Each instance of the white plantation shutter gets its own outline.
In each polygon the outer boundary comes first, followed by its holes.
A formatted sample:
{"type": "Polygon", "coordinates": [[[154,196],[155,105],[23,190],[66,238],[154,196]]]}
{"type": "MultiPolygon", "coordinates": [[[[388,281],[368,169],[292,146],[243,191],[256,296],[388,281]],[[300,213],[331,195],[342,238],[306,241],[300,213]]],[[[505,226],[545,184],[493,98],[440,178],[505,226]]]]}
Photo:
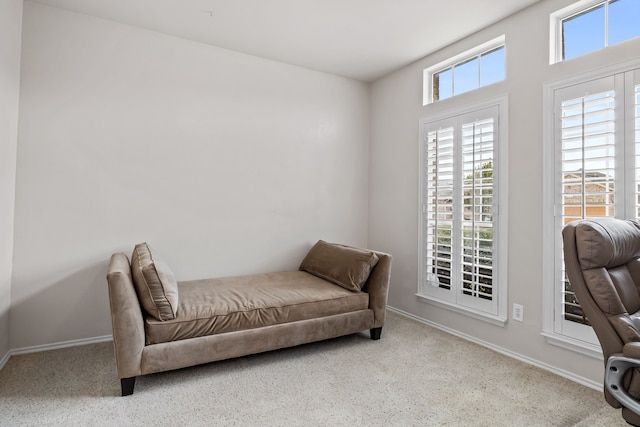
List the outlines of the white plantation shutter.
{"type": "Polygon", "coordinates": [[[425,181],[426,199],[425,212],[428,219],[428,225],[425,229],[426,262],[429,267],[426,278],[429,285],[450,290],[452,268],[451,263],[453,221],[454,173],[454,131],[453,126],[447,126],[431,130],[427,135],[425,155],[425,181]]]}
{"type": "MultiPolygon", "coordinates": [[[[606,79],[605,86],[610,84],[612,89],[571,99],[560,101],[560,134],[561,168],[560,179],[562,184],[560,203],[562,207],[560,219],[562,227],[572,220],[605,216],[615,216],[615,141],[615,93],[613,89],[613,79],[606,79]]],[[[568,280],[565,269],[562,262],[562,295],[564,320],[589,325],[568,280]]]]}
{"type": "MultiPolygon", "coordinates": [[[[555,161],[555,235],[559,236],[564,225],[574,220],[598,217],[610,217],[627,218],[640,216],[639,188],[640,174],[638,155],[640,120],[638,85],[625,83],[633,80],[637,73],[626,72],[557,89],[554,93],[555,161]],[[624,110],[632,110],[633,115],[624,110]]],[[[557,316],[554,321],[554,332],[589,342],[597,342],[588,320],[584,315],[572,289],[565,272],[562,248],[559,244],[555,251],[556,300],[555,304],[557,316]]]]}
{"type": "Polygon", "coordinates": [[[464,294],[488,300],[492,300],[493,288],[493,188],[494,116],[462,125],[462,142],[461,147],[462,163],[461,167],[462,181],[462,252],[462,286],[464,294]]]}
{"type": "Polygon", "coordinates": [[[494,233],[497,222],[497,167],[499,107],[493,106],[450,118],[422,123],[421,162],[421,254],[419,296],[446,302],[457,306],[492,315],[498,315],[497,270],[497,240],[494,233]]]}
{"type": "Polygon", "coordinates": [[[607,91],[561,102],[561,112],[562,200],[562,215],[564,224],[573,220],[591,217],[615,216],[615,166],[616,144],[615,131],[615,97],[614,90],[607,91]]]}

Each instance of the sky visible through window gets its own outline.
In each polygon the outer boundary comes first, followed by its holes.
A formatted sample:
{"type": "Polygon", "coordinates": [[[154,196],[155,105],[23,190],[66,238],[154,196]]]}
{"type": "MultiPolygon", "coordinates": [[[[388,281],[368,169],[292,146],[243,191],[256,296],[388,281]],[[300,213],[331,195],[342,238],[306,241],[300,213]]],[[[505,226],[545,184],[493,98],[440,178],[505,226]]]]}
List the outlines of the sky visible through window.
{"type": "MultiPolygon", "coordinates": [[[[610,0],[598,4],[561,21],[562,29],[562,60],[569,59],[640,36],[640,0],[610,0]]],[[[433,101],[443,100],[505,79],[505,47],[502,46],[476,56],[438,72],[433,75],[432,88],[433,101]]]]}
{"type": "Polygon", "coordinates": [[[596,6],[563,21],[562,25],[563,47],[563,60],[570,59],[635,37],[640,36],[640,0],[613,0],[596,6]]]}
{"type": "Polygon", "coordinates": [[[444,99],[488,85],[501,81],[505,79],[505,50],[504,45],[494,49],[455,65],[434,75],[434,100],[444,99]]]}

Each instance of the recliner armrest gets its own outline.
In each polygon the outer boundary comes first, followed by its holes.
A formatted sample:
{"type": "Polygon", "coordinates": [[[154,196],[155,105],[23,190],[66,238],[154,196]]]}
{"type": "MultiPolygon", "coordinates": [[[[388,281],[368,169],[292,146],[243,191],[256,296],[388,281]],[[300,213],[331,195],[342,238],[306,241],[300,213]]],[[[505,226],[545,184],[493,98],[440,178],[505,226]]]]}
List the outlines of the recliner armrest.
{"type": "Polygon", "coordinates": [[[623,355],[626,357],[636,359],[640,359],[640,342],[630,342],[626,344],[625,344],[623,348],[623,355]]]}
{"type": "Polygon", "coordinates": [[[629,343],[624,346],[625,353],[621,353],[612,354],[607,361],[605,376],[605,387],[615,398],[624,407],[636,414],[640,415],[640,401],[629,394],[625,387],[624,382],[626,372],[630,369],[640,367],[640,358],[626,357],[626,353],[635,354],[640,352],[640,343],[629,343]]]}

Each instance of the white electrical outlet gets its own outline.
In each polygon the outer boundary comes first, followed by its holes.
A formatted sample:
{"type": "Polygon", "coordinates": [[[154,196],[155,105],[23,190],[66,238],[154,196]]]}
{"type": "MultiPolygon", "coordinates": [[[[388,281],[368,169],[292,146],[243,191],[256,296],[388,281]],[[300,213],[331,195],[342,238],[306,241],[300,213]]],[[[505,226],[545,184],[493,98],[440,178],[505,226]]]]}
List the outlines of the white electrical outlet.
{"type": "Polygon", "coordinates": [[[514,303],[513,306],[512,319],[518,321],[523,321],[523,306],[519,304],[514,303]]]}

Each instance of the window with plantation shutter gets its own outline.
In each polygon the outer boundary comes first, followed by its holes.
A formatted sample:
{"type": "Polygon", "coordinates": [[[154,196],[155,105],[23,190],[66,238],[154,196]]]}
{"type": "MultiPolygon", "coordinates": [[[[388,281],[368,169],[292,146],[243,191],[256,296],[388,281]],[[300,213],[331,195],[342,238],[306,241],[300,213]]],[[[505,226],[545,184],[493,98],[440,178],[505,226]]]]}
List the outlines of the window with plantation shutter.
{"type": "Polygon", "coordinates": [[[499,238],[500,218],[498,210],[499,202],[501,147],[505,133],[501,128],[500,116],[505,107],[506,99],[491,105],[440,119],[422,121],[421,125],[420,230],[420,279],[418,296],[427,301],[454,308],[497,323],[506,322],[506,288],[499,267],[503,261],[499,258],[506,245],[499,238]]]}
{"type": "Polygon", "coordinates": [[[597,344],[597,339],[576,298],[565,272],[561,236],[562,227],[573,220],[600,217],[635,218],[640,216],[640,82],[638,70],[623,70],[605,76],[563,83],[548,88],[553,101],[552,129],[548,143],[553,146],[548,162],[553,164],[553,181],[548,187],[553,196],[553,221],[547,221],[550,226],[549,239],[553,239],[553,250],[544,252],[552,258],[553,274],[553,320],[548,322],[547,335],[557,335],[588,344],[597,344]]]}
{"type": "MultiPolygon", "coordinates": [[[[615,141],[615,91],[609,90],[602,92],[565,100],[560,103],[560,129],[561,173],[559,178],[562,184],[560,203],[562,207],[561,220],[563,226],[572,221],[579,219],[606,216],[615,216],[615,156],[616,152],[615,141]]],[[[573,322],[589,324],[581,309],[565,273],[563,264],[562,271],[563,282],[562,286],[564,319],[573,322]]]]}

